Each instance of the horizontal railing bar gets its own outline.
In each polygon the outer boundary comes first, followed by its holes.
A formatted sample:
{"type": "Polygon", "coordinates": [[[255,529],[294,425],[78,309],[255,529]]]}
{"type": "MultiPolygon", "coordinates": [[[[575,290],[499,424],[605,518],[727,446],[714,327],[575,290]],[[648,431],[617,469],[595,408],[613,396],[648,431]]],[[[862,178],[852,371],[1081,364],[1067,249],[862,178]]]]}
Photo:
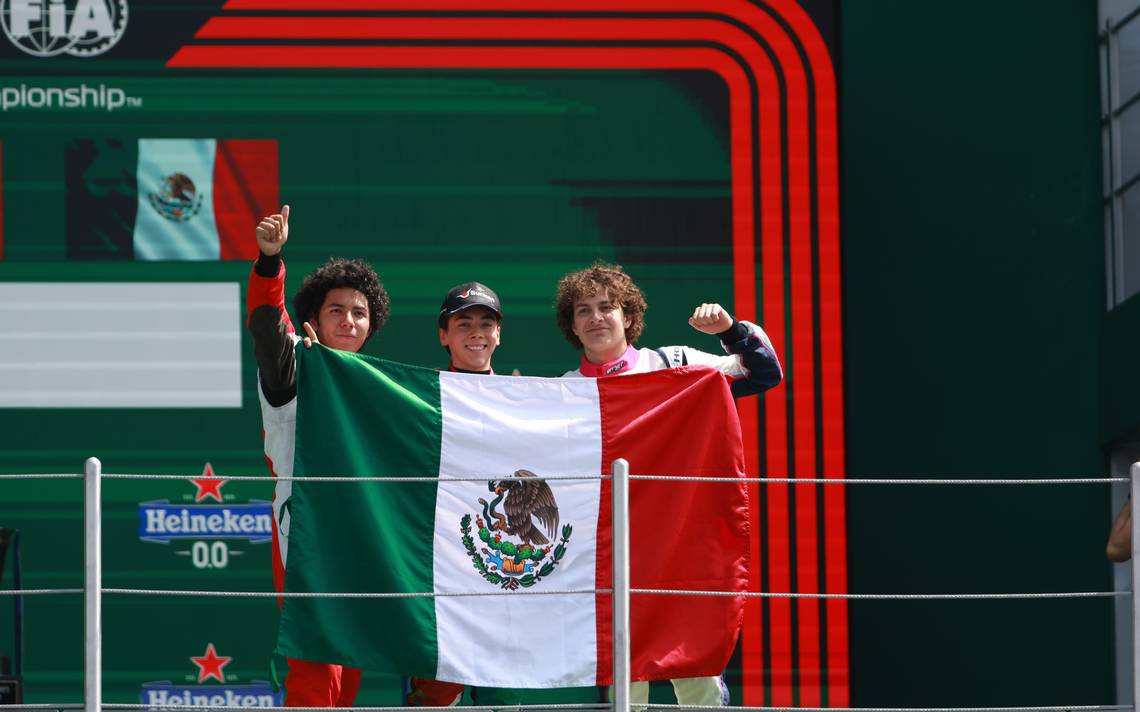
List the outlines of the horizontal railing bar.
{"type": "Polygon", "coordinates": [[[840,600],[981,600],[1107,598],[1131,596],[1131,591],[1093,592],[1000,593],[894,594],[873,594],[805,593],[795,592],[781,593],[759,592],[725,592],[690,590],[650,589],[631,589],[632,594],[695,596],[761,598],[835,599],[840,600]]]}
{"type": "MultiPolygon", "coordinates": [[[[766,477],[713,477],[678,475],[630,475],[630,480],[641,480],[758,483],[767,484],[883,485],[942,485],[946,486],[1011,485],[1073,485],[1127,483],[1129,479],[1120,477],[1014,478],[872,478],[816,477],[812,478],[766,477]]],[[[278,481],[309,482],[388,482],[397,483],[420,482],[426,483],[471,481],[476,482],[497,479],[508,479],[510,475],[498,474],[470,475],[458,477],[416,476],[391,476],[375,477],[353,476],[235,476],[206,478],[199,474],[193,475],[103,473],[101,477],[112,479],[168,480],[189,480],[218,479],[229,481],[273,482],[278,481]]],[[[82,474],[0,474],[0,479],[82,479],[82,474]]],[[[550,475],[533,477],[537,480],[572,480],[587,481],[612,479],[609,475],[550,475]]]]}
{"type": "MultiPolygon", "coordinates": [[[[801,592],[732,592],[668,589],[653,589],[633,588],[632,594],[658,595],[765,598],[831,599],[842,600],[980,600],[1109,598],[1132,596],[1130,591],[1092,592],[966,593],[900,594],[815,593],[801,592]]],[[[384,593],[380,592],[265,592],[111,588],[103,588],[101,593],[112,595],[139,595],[238,598],[365,598],[388,599],[455,597],[471,597],[516,595],[519,591],[407,592],[384,593]]],[[[553,590],[529,589],[525,593],[532,595],[595,595],[612,593],[612,589],[553,590]]]]}

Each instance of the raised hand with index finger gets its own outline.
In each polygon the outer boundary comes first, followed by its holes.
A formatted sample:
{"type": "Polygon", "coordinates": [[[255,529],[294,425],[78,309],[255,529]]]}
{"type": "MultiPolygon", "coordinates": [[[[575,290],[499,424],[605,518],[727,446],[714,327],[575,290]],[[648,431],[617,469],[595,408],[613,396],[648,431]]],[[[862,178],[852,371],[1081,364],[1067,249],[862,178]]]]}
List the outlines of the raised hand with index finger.
{"type": "Polygon", "coordinates": [[[277,255],[281,252],[288,238],[288,219],[290,210],[288,205],[283,205],[280,213],[270,215],[263,218],[256,228],[256,238],[260,251],[267,256],[277,255]]]}
{"type": "Polygon", "coordinates": [[[306,348],[311,348],[313,344],[320,344],[317,333],[309,322],[305,321],[303,324],[303,329],[306,335],[302,339],[303,343],[306,348]]]}

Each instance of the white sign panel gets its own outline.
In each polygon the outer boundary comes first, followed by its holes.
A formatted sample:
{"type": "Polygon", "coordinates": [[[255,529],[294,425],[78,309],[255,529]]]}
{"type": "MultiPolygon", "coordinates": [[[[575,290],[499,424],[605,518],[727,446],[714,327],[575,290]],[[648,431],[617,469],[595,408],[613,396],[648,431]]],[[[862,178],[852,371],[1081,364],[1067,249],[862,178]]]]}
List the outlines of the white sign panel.
{"type": "Polygon", "coordinates": [[[238,283],[37,283],[0,283],[0,407],[55,408],[154,408],[241,407],[241,303],[238,283]]]}

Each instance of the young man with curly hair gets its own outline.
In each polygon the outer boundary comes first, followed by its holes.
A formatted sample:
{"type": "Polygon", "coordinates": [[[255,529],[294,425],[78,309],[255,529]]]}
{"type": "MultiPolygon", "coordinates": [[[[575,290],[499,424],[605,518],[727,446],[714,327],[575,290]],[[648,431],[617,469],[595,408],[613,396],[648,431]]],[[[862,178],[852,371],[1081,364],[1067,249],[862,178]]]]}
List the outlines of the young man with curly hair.
{"type": "MultiPolygon", "coordinates": [[[[301,339],[308,346],[316,342],[335,349],[357,353],[387,320],[391,300],[372,267],[361,260],[331,259],[308,275],[294,298],[294,312],[308,334],[302,339],[298,337],[284,305],[285,266],[280,254],[288,238],[289,205],[276,214],[264,217],[255,230],[260,252],[250,276],[247,297],[248,319],[258,370],[258,391],[264,425],[265,453],[274,477],[292,475],[297,400],[295,344],[301,339]]],[[[289,658],[289,670],[285,680],[286,706],[330,707],[352,705],[361,682],[359,669],[289,658]]],[[[274,496],[273,569],[276,591],[282,591],[287,557],[290,516],[285,504],[291,494],[291,481],[278,479],[274,496]]]]}
{"type": "MultiPolygon", "coordinates": [[[[778,358],[767,335],[759,326],[746,321],[738,321],[717,303],[704,303],[695,308],[687,322],[696,330],[719,338],[727,355],[715,355],[686,346],[639,349],[634,345],[644,329],[647,305],[643,292],[621,266],[598,261],[590,267],[566,275],[559,281],[556,302],[557,322],[566,339],[583,353],[579,367],[566,373],[564,377],[604,377],[647,372],[685,365],[701,365],[719,370],[732,378],[731,393],[737,398],[758,393],[778,385],[784,377],[778,358]]],[[[679,705],[727,705],[727,692],[722,677],[717,676],[671,680],[679,705]]],[[[631,687],[631,702],[640,706],[648,702],[648,682],[635,682],[631,687]]]]}

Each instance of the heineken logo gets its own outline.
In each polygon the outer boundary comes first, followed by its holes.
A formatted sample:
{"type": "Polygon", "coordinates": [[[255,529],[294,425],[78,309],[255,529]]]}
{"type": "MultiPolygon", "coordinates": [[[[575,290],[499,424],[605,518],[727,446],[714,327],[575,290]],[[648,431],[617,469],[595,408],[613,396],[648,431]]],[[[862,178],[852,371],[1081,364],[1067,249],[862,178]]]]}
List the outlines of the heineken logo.
{"type": "Polygon", "coordinates": [[[140,692],[140,702],[152,709],[168,709],[234,707],[254,708],[261,707],[278,707],[283,705],[284,691],[274,692],[269,682],[256,680],[245,683],[237,683],[235,676],[226,674],[224,668],[232,662],[232,656],[219,655],[212,641],[201,656],[190,656],[189,660],[197,667],[196,672],[187,676],[185,685],[166,681],[144,683],[140,692]]]}
{"type": "Polygon", "coordinates": [[[480,497],[481,512],[474,515],[478,538],[481,544],[478,548],[471,534],[472,514],[465,514],[460,521],[461,541],[475,568],[486,581],[508,591],[531,587],[552,574],[565,555],[572,531],[570,524],[560,526],[559,510],[549,484],[528,470],[520,469],[509,479],[488,482],[488,490],[496,496],[491,501],[480,497]],[[500,505],[504,512],[496,511],[500,505]]]}
{"type": "Polygon", "coordinates": [[[183,709],[189,707],[211,708],[224,707],[250,708],[261,707],[283,707],[283,695],[273,692],[269,682],[262,681],[249,684],[227,686],[223,688],[208,686],[174,685],[168,682],[143,684],[139,701],[150,709],[183,709]]]}
{"type": "Polygon", "coordinates": [[[139,538],[145,541],[168,543],[177,539],[208,539],[227,538],[242,539],[258,543],[270,540],[272,535],[272,522],[271,505],[267,502],[256,502],[234,505],[173,505],[167,500],[139,503],[139,538]]]}
{"type": "Polygon", "coordinates": [[[190,481],[198,488],[194,498],[194,502],[200,502],[209,496],[217,502],[225,501],[221,492],[221,488],[227,481],[217,477],[214,472],[211,463],[207,462],[204,467],[201,479],[194,479],[190,481]]]}
{"type": "Polygon", "coordinates": [[[149,200],[153,208],[164,218],[177,222],[187,222],[200,212],[203,199],[196,189],[192,179],[183,173],[177,172],[166,176],[158,190],[148,194],[149,200]]]}
{"type": "Polygon", "coordinates": [[[272,541],[273,525],[272,503],[265,501],[234,502],[236,497],[221,490],[228,481],[216,475],[211,464],[206,462],[200,478],[190,479],[195,489],[194,494],[184,494],[182,503],[174,503],[167,499],[140,502],[138,506],[138,537],[143,542],[169,544],[176,542],[184,545],[172,553],[189,558],[196,569],[224,569],[228,567],[232,557],[246,553],[232,546],[231,542],[244,541],[255,545],[272,541]]]}

